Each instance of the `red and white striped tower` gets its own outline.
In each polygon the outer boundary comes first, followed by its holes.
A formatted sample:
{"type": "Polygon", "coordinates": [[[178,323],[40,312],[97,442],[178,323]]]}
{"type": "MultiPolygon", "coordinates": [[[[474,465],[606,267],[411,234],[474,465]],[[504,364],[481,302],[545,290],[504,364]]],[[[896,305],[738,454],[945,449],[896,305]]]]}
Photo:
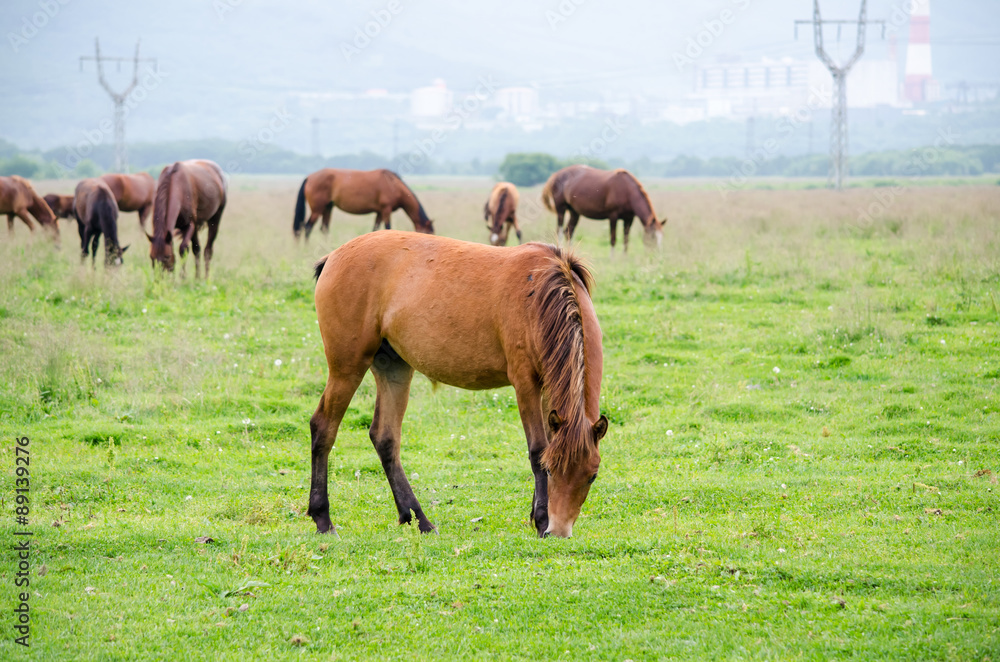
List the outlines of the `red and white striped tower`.
{"type": "Polygon", "coordinates": [[[911,102],[923,102],[933,100],[932,69],[930,38],[930,21],[929,0],[910,0],[911,11],[909,40],[907,51],[904,86],[904,97],[911,102]]]}

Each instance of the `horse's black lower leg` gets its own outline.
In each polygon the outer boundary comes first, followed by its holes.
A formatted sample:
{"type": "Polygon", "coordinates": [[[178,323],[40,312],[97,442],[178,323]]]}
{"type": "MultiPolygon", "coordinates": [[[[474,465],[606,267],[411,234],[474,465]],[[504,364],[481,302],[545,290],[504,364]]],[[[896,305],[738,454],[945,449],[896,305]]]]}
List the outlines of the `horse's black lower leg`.
{"type": "Polygon", "coordinates": [[[311,438],[311,483],[308,512],[314,521],[318,533],[335,533],[329,514],[328,481],[328,462],[329,454],[334,445],[341,420],[365,372],[365,367],[359,367],[358,372],[338,375],[331,374],[316,411],[310,420],[311,438]]]}
{"type": "Polygon", "coordinates": [[[417,518],[419,530],[425,534],[436,529],[426,516],[407,479],[400,458],[402,420],[407,406],[413,370],[392,348],[385,340],[376,355],[371,369],[376,381],[377,392],[374,416],[370,432],[370,437],[381,462],[392,492],[400,525],[412,522],[411,512],[417,518]]]}
{"type": "Polygon", "coordinates": [[[529,449],[529,459],[535,482],[535,486],[530,516],[540,537],[548,527],[548,506],[547,483],[547,475],[541,464],[541,456],[545,448],[529,449]]]}

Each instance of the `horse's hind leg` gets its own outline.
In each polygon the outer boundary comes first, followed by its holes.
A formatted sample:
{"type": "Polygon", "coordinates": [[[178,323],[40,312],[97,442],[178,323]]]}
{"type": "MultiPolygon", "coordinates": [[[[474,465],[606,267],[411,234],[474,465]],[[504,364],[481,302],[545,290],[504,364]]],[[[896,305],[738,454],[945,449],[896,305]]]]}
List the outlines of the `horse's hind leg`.
{"type": "MultiPolygon", "coordinates": [[[[196,279],[201,277],[201,248],[197,231],[193,231],[191,238],[191,250],[195,261],[196,269],[196,279]]],[[[206,262],[206,279],[207,277],[207,260],[206,262]]]]}
{"type": "Polygon", "coordinates": [[[213,217],[209,219],[207,223],[208,229],[208,233],[205,250],[205,279],[208,280],[210,264],[214,251],[214,243],[218,234],[219,226],[224,209],[223,205],[216,213],[213,217]]]}
{"type": "Polygon", "coordinates": [[[565,206],[556,206],[557,226],[557,235],[556,239],[557,243],[562,243],[564,236],[564,231],[563,227],[566,208],[565,206]]]}
{"type": "Polygon", "coordinates": [[[569,212],[569,220],[567,226],[565,238],[566,238],[567,242],[571,242],[575,229],[580,217],[579,213],[570,207],[569,212]]]}
{"type": "Polygon", "coordinates": [[[321,229],[324,234],[328,234],[329,232],[331,218],[332,212],[334,208],[334,204],[331,201],[324,209],[322,213],[322,222],[321,229]]]}
{"type": "Polygon", "coordinates": [[[14,217],[12,213],[7,213],[7,222],[9,235],[13,237],[13,231],[14,223],[13,219],[14,217]]]}
{"type": "Polygon", "coordinates": [[[411,512],[417,516],[419,530],[424,533],[434,531],[435,527],[426,517],[405,475],[400,458],[401,434],[402,421],[408,401],[410,386],[414,370],[398,355],[387,342],[385,340],[376,354],[371,369],[376,381],[377,391],[374,417],[370,431],[370,437],[378,455],[391,488],[401,524],[411,523],[411,512]]]}
{"type": "Polygon", "coordinates": [[[141,229],[145,232],[145,223],[152,209],[152,204],[148,204],[142,206],[137,210],[139,223],[141,229]]]}
{"type": "Polygon", "coordinates": [[[335,443],[338,430],[344,414],[368,367],[362,363],[344,370],[331,368],[327,384],[316,410],[310,421],[312,465],[311,472],[311,485],[308,512],[316,525],[318,533],[331,533],[337,535],[329,516],[328,479],[328,460],[329,454],[335,443]]]}

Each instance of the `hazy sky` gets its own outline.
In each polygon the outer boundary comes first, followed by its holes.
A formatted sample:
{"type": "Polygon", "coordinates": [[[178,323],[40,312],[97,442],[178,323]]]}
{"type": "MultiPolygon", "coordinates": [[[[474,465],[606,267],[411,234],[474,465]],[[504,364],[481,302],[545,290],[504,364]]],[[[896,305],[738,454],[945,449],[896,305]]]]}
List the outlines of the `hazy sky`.
{"type": "MultiPolygon", "coordinates": [[[[143,55],[157,57],[161,78],[145,77],[144,99],[129,112],[129,140],[220,137],[237,140],[268,122],[277,109],[300,102],[304,94],[384,88],[401,93],[443,77],[452,88],[471,89],[482,76],[503,84],[537,84],[543,100],[561,98],[681,97],[690,87],[690,67],[681,72],[676,63],[693,38],[707,44],[694,59],[702,63],[729,57],[813,57],[811,33],[803,28],[795,41],[792,21],[811,17],[810,0],[711,0],[695,3],[670,0],[512,0],[471,2],[455,0],[379,0],[355,2],[252,0],[178,0],[156,3],[122,0],[4,0],[0,12],[4,42],[0,48],[0,81],[6,91],[0,113],[0,136],[26,147],[48,148],[76,140],[110,116],[111,102],[98,86],[93,62],[80,69],[79,56],[92,54],[96,35],[106,54],[129,55],[141,36],[143,55]],[[373,37],[357,37],[366,27],[373,37]]],[[[995,63],[1000,61],[1000,3],[995,0],[931,0],[935,74],[946,84],[960,80],[996,80],[995,63]]],[[[824,0],[821,5],[825,18],[853,18],[858,14],[859,0],[824,0]]],[[[869,18],[899,17],[910,0],[870,0],[869,18]]],[[[290,129],[279,141],[301,150],[307,147],[308,129],[304,122],[290,129]]],[[[874,26],[869,37],[869,57],[884,57],[890,44],[874,26]]],[[[116,87],[126,85],[130,70],[107,72],[116,87]]],[[[839,46],[845,53],[854,46],[854,31],[845,31],[839,46]]],[[[907,24],[896,22],[900,49],[905,47],[907,24]]],[[[837,49],[836,33],[831,29],[827,41],[837,49]]]]}

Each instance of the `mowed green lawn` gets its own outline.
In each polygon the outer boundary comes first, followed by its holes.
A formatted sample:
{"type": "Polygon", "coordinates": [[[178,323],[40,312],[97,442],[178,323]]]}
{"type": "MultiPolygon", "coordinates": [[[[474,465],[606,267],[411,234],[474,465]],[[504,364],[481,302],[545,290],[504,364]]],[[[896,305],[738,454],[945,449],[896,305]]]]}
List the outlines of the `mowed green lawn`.
{"type": "MultiPolygon", "coordinates": [[[[153,277],[134,213],[120,218],[126,265],[114,273],[79,265],[75,226],[63,225],[61,251],[19,225],[0,244],[0,423],[3,498],[0,659],[26,657],[14,640],[14,438],[31,438],[32,656],[36,659],[611,659],[1000,659],[1000,187],[919,187],[894,196],[879,218],[857,220],[881,190],[716,192],[649,186],[657,209],[669,218],[662,254],[644,252],[636,226],[630,256],[608,257],[607,224],[581,220],[579,250],[592,263],[606,358],[601,407],[611,420],[599,476],[570,540],[537,539],[528,521],[532,482],[512,389],[469,393],[416,378],[403,432],[403,464],[439,536],[398,526],[390,491],[367,435],[375,395],[367,377],[346,417],[331,459],[330,500],[340,539],[317,536],[305,512],[309,482],[309,420],[326,380],[312,299],[311,263],[374,222],[335,212],[332,233],[296,247],[289,227],[298,179],[236,178],[220,233],[210,282],[153,277]]],[[[441,234],[485,242],[481,217],[490,181],[427,179],[413,184],[441,234]]],[[[536,188],[521,195],[526,239],[553,239],[554,218],[528,209],[536,188]]],[[[41,193],[72,188],[63,182],[37,185],[41,193]]],[[[413,229],[404,215],[395,214],[394,227],[413,229]]]]}

